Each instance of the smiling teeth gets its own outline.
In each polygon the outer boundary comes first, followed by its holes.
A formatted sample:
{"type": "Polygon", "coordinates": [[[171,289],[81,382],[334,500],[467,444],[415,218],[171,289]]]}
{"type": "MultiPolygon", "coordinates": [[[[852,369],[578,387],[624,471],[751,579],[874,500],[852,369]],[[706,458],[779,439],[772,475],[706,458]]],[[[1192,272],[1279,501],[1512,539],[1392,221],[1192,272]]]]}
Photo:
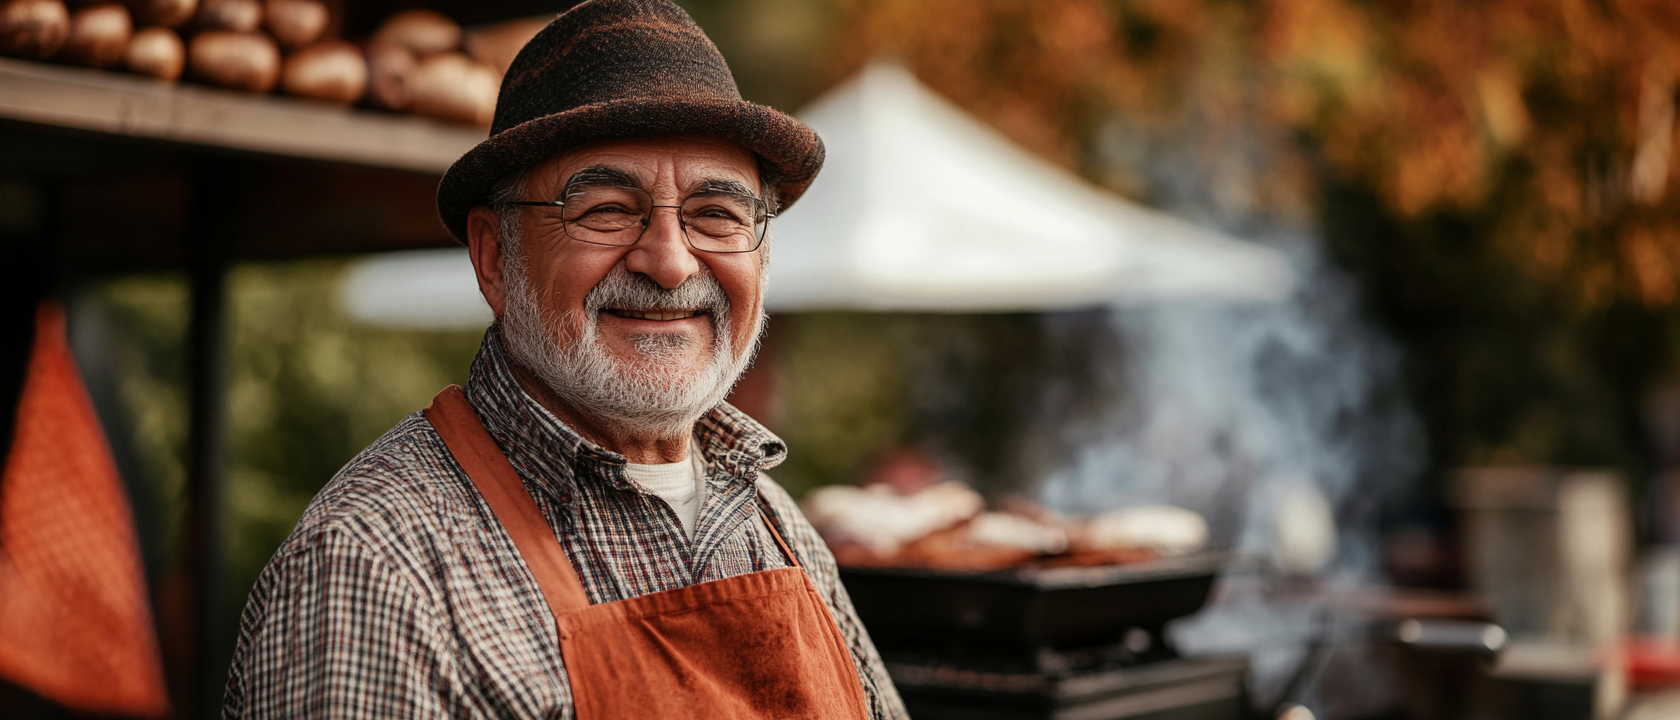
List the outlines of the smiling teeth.
{"type": "Polygon", "coordinates": [[[678,311],[660,312],[616,309],[611,312],[625,318],[664,321],[685,319],[696,316],[698,311],[678,311]]]}

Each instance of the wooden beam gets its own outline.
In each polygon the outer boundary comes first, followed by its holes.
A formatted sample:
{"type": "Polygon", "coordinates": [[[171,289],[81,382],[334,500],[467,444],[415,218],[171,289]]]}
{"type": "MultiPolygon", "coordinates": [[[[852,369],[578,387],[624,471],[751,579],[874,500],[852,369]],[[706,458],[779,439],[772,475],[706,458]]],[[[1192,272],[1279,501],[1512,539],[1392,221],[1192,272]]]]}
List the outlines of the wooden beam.
{"type": "Polygon", "coordinates": [[[200,86],[169,84],[131,75],[0,58],[0,118],[121,136],[434,174],[441,174],[453,161],[487,136],[485,130],[418,117],[340,107],[297,98],[260,96],[200,86]]]}

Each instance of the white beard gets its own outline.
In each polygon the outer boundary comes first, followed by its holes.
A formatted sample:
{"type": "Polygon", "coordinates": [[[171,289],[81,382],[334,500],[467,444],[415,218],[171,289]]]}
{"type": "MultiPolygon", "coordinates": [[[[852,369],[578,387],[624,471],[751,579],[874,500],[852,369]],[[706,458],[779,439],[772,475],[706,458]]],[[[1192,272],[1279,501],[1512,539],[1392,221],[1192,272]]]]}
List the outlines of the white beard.
{"type": "Polygon", "coordinates": [[[620,263],[586,297],[577,341],[568,343],[559,339],[557,321],[539,304],[536,290],[529,282],[522,257],[507,264],[506,304],[499,322],[507,354],[574,408],[617,427],[659,438],[683,437],[691,433],[694,423],[722,403],[756,353],[765,316],[754,317],[753,346],[736,357],[730,330],[732,314],[728,298],[704,264],[700,272],[672,291],[664,289],[645,276],[631,274],[620,263]],[[618,361],[607,349],[601,337],[597,318],[605,307],[632,307],[642,309],[705,309],[713,323],[712,353],[697,373],[671,362],[700,340],[688,334],[652,334],[633,337],[634,350],[643,357],[639,367],[618,361]]]}

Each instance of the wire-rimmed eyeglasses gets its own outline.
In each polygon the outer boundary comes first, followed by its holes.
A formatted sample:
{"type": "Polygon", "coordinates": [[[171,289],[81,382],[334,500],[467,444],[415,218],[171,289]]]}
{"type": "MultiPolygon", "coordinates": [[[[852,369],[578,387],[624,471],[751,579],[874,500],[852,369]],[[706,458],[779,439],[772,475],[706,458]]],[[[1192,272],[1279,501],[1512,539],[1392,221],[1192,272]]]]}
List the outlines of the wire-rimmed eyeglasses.
{"type": "Polygon", "coordinates": [[[560,199],[549,201],[511,201],[506,205],[543,208],[557,215],[567,236],[580,242],[619,247],[634,245],[649,226],[654,208],[672,208],[677,210],[679,223],[686,241],[695,250],[713,253],[742,253],[755,251],[763,241],[771,215],[764,200],[756,197],[728,191],[702,191],[686,197],[680,205],[655,205],[650,195],[642,189],[611,185],[591,185],[572,189],[560,199]]]}

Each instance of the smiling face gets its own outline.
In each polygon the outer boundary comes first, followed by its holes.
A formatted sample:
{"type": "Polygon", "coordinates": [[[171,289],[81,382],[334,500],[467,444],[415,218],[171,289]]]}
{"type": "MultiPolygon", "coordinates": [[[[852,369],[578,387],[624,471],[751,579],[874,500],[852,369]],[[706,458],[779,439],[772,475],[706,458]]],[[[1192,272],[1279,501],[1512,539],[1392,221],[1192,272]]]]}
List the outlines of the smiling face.
{"type": "MultiPolygon", "coordinates": [[[[697,251],[686,241],[675,208],[656,207],[646,229],[632,245],[618,247],[579,241],[563,230],[560,210],[530,206],[512,210],[519,240],[504,253],[497,215],[481,206],[469,218],[469,234],[482,290],[499,319],[511,358],[541,382],[581,423],[637,427],[640,432],[665,435],[680,431],[722,400],[749,358],[762,322],[763,250],[734,254],[697,251]]],[[[655,206],[676,206],[697,193],[733,188],[756,194],[760,181],[754,156],[732,143],[706,137],[680,136],[610,141],[563,153],[530,169],[521,200],[551,201],[586,183],[621,185],[644,190],[655,206]]]]}

